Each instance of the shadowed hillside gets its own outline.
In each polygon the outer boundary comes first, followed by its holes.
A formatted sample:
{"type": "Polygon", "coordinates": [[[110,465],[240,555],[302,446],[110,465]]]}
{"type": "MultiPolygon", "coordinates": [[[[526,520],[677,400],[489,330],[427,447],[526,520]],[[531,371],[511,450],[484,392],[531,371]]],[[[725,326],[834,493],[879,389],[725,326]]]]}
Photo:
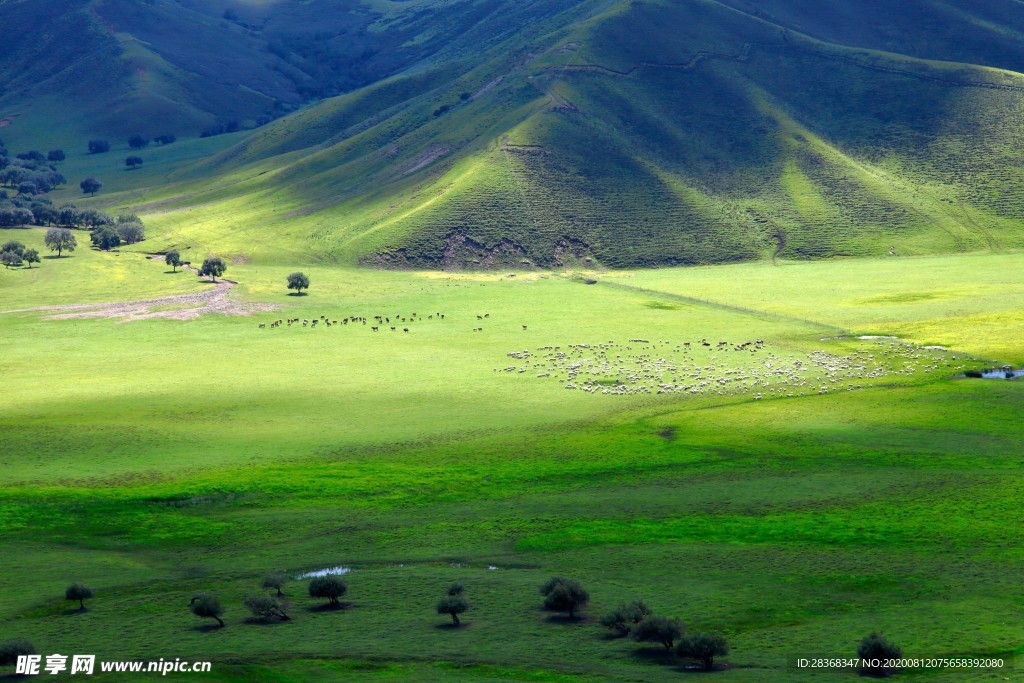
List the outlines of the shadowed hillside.
{"type": "MultiPolygon", "coordinates": [[[[900,3],[709,0],[620,2],[538,0],[530,3],[465,3],[449,11],[492,10],[404,72],[271,123],[206,163],[176,172],[177,183],[104,199],[150,212],[166,243],[266,258],[280,252],[387,267],[518,267],[576,265],[628,266],[709,263],[768,257],[809,258],[1010,249],[1024,244],[1020,116],[1024,101],[1024,78],[1016,70],[1024,58],[1024,6],[1010,1],[900,3]]],[[[440,3],[409,3],[402,20],[443,16],[440,3]]]]}

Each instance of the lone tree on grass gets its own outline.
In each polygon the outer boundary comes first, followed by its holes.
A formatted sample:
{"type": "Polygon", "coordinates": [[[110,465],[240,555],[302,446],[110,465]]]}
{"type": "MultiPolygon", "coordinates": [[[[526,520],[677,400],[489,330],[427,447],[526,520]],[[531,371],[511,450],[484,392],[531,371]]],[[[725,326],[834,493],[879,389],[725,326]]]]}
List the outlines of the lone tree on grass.
{"type": "Polygon", "coordinates": [[[315,598],[328,599],[330,606],[335,607],[340,606],[339,598],[343,596],[347,593],[347,584],[339,577],[335,575],[328,575],[313,578],[308,587],[309,596],[315,598]]]}
{"type": "Polygon", "coordinates": [[[90,154],[95,154],[108,152],[111,149],[108,140],[96,139],[88,141],[88,150],[90,154]]]}
{"type": "Polygon", "coordinates": [[[22,656],[38,654],[33,645],[29,641],[22,639],[12,639],[0,643],[0,666],[11,666],[16,664],[19,657],[22,656]]]}
{"type": "Polygon", "coordinates": [[[222,275],[227,270],[227,266],[221,258],[217,257],[213,257],[205,259],[199,272],[199,276],[207,276],[211,277],[212,281],[216,282],[216,277],[222,275]]]}
{"type": "Polygon", "coordinates": [[[666,650],[671,650],[676,640],[683,635],[683,624],[677,619],[652,615],[637,624],[633,630],[633,638],[639,642],[656,642],[664,646],[666,650]]]}
{"type": "Polygon", "coordinates": [[[27,249],[23,255],[24,260],[28,264],[28,268],[32,267],[31,263],[40,263],[40,258],[37,249],[27,249]]]}
{"type": "Polygon", "coordinates": [[[287,276],[287,288],[290,289],[296,290],[299,295],[301,295],[303,289],[308,289],[310,285],[310,281],[307,275],[300,272],[294,272],[287,276]]]}
{"type": "Polygon", "coordinates": [[[636,600],[628,604],[624,603],[620,604],[618,608],[602,617],[600,623],[607,628],[617,631],[623,636],[628,635],[633,627],[654,613],[642,600],[636,600]]]}
{"type": "Polygon", "coordinates": [[[129,138],[128,142],[129,146],[133,149],[140,149],[146,147],[149,143],[149,139],[140,134],[134,134],[129,138]]]}
{"type": "Polygon", "coordinates": [[[15,240],[11,240],[3,244],[0,248],[0,252],[12,252],[22,256],[26,249],[25,245],[15,240]]]}
{"type": "Polygon", "coordinates": [[[108,251],[119,246],[122,242],[121,237],[117,231],[111,226],[102,226],[91,233],[90,238],[94,246],[104,251],[108,251]]]}
{"type": "Polygon", "coordinates": [[[55,162],[63,162],[66,158],[65,152],[61,149],[55,149],[49,151],[47,157],[48,161],[55,162]]]}
{"type": "Polygon", "coordinates": [[[92,589],[80,583],[72,583],[66,588],[65,595],[65,599],[71,601],[78,601],[80,605],[80,610],[85,610],[84,600],[93,598],[94,593],[92,589]]]}
{"type": "Polygon", "coordinates": [[[589,594],[578,581],[561,577],[554,577],[541,586],[540,591],[541,595],[545,596],[544,608],[550,611],[566,612],[570,619],[575,619],[578,611],[585,607],[589,602],[589,594]]]}
{"type": "Polygon", "coordinates": [[[451,584],[448,589],[446,595],[436,604],[436,613],[449,615],[452,619],[454,626],[459,626],[461,622],[458,615],[464,613],[470,609],[471,605],[464,596],[464,585],[460,582],[451,584]]]}
{"type": "Polygon", "coordinates": [[[277,618],[286,621],[291,619],[284,611],[283,605],[274,596],[260,595],[249,595],[244,602],[245,606],[255,617],[267,620],[277,618]]]}
{"type": "MultiPolygon", "coordinates": [[[[282,589],[289,579],[285,574],[278,573],[274,573],[265,577],[262,583],[262,588],[267,588],[276,589],[276,596],[284,596],[282,589]]],[[[170,252],[176,254],[178,252],[170,252]]]]}
{"type": "Polygon", "coordinates": [[[181,262],[180,253],[176,250],[171,250],[165,254],[165,265],[172,265],[172,272],[176,272],[176,267],[180,266],[181,262]]]}
{"type": "Polygon", "coordinates": [[[190,609],[193,614],[201,618],[211,618],[216,620],[221,628],[225,626],[221,617],[224,611],[217,597],[211,594],[205,593],[194,595],[190,602],[190,609]]]}
{"type": "Polygon", "coordinates": [[[902,658],[902,650],[879,633],[871,633],[862,640],[857,650],[857,656],[862,662],[866,660],[876,660],[880,666],[863,666],[858,670],[861,675],[877,677],[884,677],[894,674],[894,669],[883,665],[885,660],[902,658]]]}
{"type": "Polygon", "coordinates": [[[132,156],[126,157],[125,164],[129,169],[133,170],[144,164],[143,163],[143,160],[140,156],[132,156]]]}
{"type": "Polygon", "coordinates": [[[12,251],[2,251],[0,254],[0,262],[4,265],[5,269],[9,269],[11,267],[16,267],[22,265],[22,256],[16,252],[12,251]]]}
{"type": "Polygon", "coordinates": [[[103,184],[99,180],[90,177],[80,182],[80,187],[84,193],[94,196],[99,191],[103,184]]]}
{"type": "Polygon", "coordinates": [[[715,656],[728,656],[729,647],[725,638],[716,634],[694,633],[683,637],[679,642],[676,651],[678,657],[697,660],[702,663],[705,669],[709,670],[713,668],[715,656]]]}
{"type": "Polygon", "coordinates": [[[52,228],[47,231],[44,240],[45,244],[52,251],[57,251],[59,258],[63,251],[73,252],[77,245],[77,241],[72,231],[66,228],[52,228]]]}

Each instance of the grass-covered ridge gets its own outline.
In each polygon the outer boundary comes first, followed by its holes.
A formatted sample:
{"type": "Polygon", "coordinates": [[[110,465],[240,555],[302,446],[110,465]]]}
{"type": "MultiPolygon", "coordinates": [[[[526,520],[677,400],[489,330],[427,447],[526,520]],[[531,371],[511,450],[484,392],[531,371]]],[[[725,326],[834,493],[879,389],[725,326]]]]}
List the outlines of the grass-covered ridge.
{"type": "MultiPolygon", "coordinates": [[[[100,201],[147,211],[166,245],[189,246],[270,262],[277,249],[327,261],[389,267],[505,268],[600,264],[611,266],[712,263],[773,257],[804,258],[923,254],[1007,250],[1021,246],[1020,149],[1017,128],[1024,87],[1013,49],[981,50],[991,26],[980,19],[959,27],[974,37],[961,51],[925,40],[935,26],[915,23],[923,7],[887,17],[908,33],[907,50],[863,39],[858,27],[827,33],[743,7],[703,0],[690,3],[537,3],[479,23],[467,36],[414,68],[269,124],[204,163],[178,169],[157,186],[139,176],[134,191],[109,194],[100,201]]],[[[880,10],[866,2],[863,16],[880,10]]]]}

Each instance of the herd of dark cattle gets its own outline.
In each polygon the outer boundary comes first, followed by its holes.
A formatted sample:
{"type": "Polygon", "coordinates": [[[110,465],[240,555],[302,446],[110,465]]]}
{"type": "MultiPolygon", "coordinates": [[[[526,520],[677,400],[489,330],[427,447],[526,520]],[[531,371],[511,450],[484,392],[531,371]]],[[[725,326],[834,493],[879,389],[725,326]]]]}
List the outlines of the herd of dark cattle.
{"type": "MultiPolygon", "coordinates": [[[[351,316],[338,319],[333,319],[325,315],[321,315],[317,318],[298,318],[278,319],[269,323],[258,323],[258,329],[275,329],[282,326],[291,327],[295,326],[310,329],[352,325],[369,326],[372,332],[377,332],[382,330],[394,332],[400,330],[406,333],[410,332],[410,325],[426,321],[445,320],[445,314],[437,312],[424,316],[414,312],[406,315],[396,314],[392,315],[382,314],[368,317],[364,316],[351,316]]],[[[478,320],[489,317],[490,313],[482,315],[477,315],[478,320]]]]}

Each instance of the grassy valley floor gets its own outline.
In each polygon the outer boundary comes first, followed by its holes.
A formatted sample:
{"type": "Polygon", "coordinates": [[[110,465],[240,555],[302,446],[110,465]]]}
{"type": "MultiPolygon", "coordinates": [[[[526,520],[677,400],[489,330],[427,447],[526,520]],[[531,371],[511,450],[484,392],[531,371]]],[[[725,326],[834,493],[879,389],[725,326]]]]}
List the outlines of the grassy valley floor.
{"type": "MultiPolygon", "coordinates": [[[[797,671],[786,662],[795,656],[853,656],[863,635],[881,630],[910,656],[1021,656],[1024,606],[1021,514],[1024,386],[1020,381],[956,379],[963,370],[1024,362],[1024,253],[783,263],[627,272],[451,274],[302,266],[313,282],[308,296],[290,296],[283,283],[295,266],[230,262],[224,301],[276,308],[246,315],[188,314],[221,289],[134,252],[102,253],[81,247],[69,257],[45,259],[39,268],[0,270],[0,346],[7,381],[0,399],[0,561],[7,589],[0,593],[0,638],[25,637],[44,653],[91,653],[102,659],[212,659],[214,674],[166,680],[277,681],[347,680],[530,681],[676,680],[690,676],[680,661],[601,629],[597,619],[622,601],[643,597],[660,614],[682,618],[690,630],[721,632],[733,647],[716,681],[853,680],[853,672],[797,671]],[[346,610],[319,611],[299,579],[286,586],[292,621],[271,625],[248,623],[242,602],[272,570],[291,575],[334,566],[351,567],[346,610]],[[554,573],[578,578],[592,594],[583,619],[571,623],[542,611],[537,587],[554,573]],[[434,613],[435,602],[454,580],[464,581],[473,607],[457,630],[434,613]],[[187,611],[191,594],[214,591],[226,606],[226,629],[210,629],[187,611]],[[61,598],[71,580],[97,590],[84,613],[61,598]],[[120,306],[37,310],[27,308],[108,303],[120,306]]],[[[904,671],[901,680],[1013,680],[1019,669],[986,672],[904,671]]],[[[42,250],[42,230],[0,230],[0,240],[17,239],[42,250]]]]}

